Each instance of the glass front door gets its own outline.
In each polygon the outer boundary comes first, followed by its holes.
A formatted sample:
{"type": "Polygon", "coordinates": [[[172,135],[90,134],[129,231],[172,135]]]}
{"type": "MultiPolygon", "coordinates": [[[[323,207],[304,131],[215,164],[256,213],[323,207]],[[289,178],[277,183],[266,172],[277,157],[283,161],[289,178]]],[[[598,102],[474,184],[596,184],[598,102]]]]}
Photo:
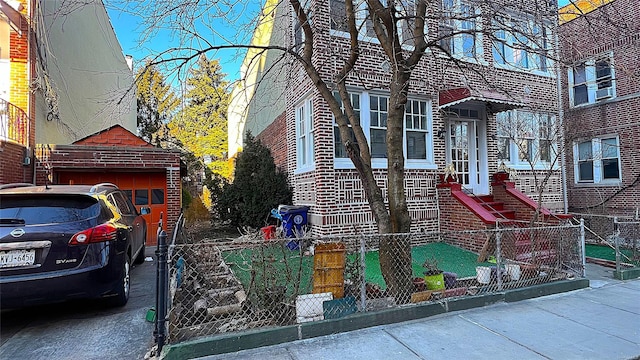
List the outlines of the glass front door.
{"type": "Polygon", "coordinates": [[[477,121],[455,119],[448,122],[448,156],[447,163],[453,164],[458,176],[458,181],[462,184],[464,189],[475,194],[488,194],[488,172],[486,164],[486,148],[483,129],[479,126],[477,121]]]}

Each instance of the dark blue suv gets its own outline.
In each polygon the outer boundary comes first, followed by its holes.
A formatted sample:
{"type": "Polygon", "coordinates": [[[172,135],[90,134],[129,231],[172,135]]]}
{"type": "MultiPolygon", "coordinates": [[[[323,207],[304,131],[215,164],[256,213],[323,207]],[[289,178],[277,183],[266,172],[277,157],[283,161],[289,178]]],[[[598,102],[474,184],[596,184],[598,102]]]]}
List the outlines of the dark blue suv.
{"type": "MultiPolygon", "coordinates": [[[[61,301],[77,298],[106,298],[113,306],[123,306],[129,299],[131,263],[143,263],[147,228],[146,222],[123,191],[112,184],[103,183],[95,185],[61,185],[35,186],[28,184],[16,184],[0,185],[0,308],[5,309],[61,301]]],[[[144,208],[140,211],[144,214],[149,213],[150,208],[144,208]]]]}

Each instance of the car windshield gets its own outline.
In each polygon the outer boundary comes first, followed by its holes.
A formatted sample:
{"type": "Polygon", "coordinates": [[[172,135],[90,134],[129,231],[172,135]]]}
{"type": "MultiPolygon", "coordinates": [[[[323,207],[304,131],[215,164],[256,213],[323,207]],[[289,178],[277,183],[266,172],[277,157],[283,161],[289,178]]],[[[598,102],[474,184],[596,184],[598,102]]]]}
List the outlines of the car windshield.
{"type": "Polygon", "coordinates": [[[4,195],[0,196],[0,226],[23,224],[27,225],[71,222],[88,219],[98,216],[100,212],[100,206],[96,199],[88,196],[66,195],[48,195],[42,196],[35,194],[29,194],[27,195],[4,195]]]}

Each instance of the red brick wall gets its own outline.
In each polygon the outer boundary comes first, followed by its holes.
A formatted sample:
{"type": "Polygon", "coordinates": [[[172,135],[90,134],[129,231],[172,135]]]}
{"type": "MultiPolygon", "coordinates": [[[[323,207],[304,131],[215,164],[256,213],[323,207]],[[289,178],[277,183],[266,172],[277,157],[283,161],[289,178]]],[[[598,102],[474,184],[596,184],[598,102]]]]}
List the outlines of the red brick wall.
{"type": "Polygon", "coordinates": [[[440,229],[443,233],[443,240],[452,245],[458,246],[474,252],[480,252],[487,238],[486,234],[482,232],[474,233],[457,233],[463,230],[484,230],[492,228],[494,226],[485,224],[476,214],[471,211],[452,196],[450,187],[438,187],[437,191],[440,208],[440,229]],[[446,233],[448,232],[456,232],[454,233],[446,233]]]}
{"type": "Polygon", "coordinates": [[[13,142],[0,141],[0,184],[15,183],[31,183],[33,180],[32,165],[26,166],[23,163],[25,156],[25,147],[13,142]]]}
{"type": "Polygon", "coordinates": [[[268,147],[271,151],[276,167],[285,171],[288,171],[287,156],[287,146],[286,137],[282,136],[283,132],[286,128],[286,113],[283,113],[275,119],[270,125],[257,136],[257,139],[261,141],[261,143],[268,147]]]}
{"type": "MultiPolygon", "coordinates": [[[[33,46],[30,47],[30,39],[33,35],[28,21],[22,21],[21,26],[22,36],[13,30],[10,31],[9,38],[10,75],[9,102],[23,110],[29,118],[27,143],[20,144],[0,142],[0,184],[15,182],[32,182],[33,174],[33,160],[30,165],[24,166],[25,147],[31,151],[35,145],[35,99],[30,90],[30,86],[34,75],[35,64],[33,46]]],[[[29,1],[20,1],[24,6],[22,13],[24,17],[28,14],[29,1]]]]}
{"type": "Polygon", "coordinates": [[[107,145],[131,147],[153,147],[153,146],[119,125],[115,125],[115,126],[83,139],[74,142],[75,145],[88,145],[103,146],[107,145]]]}
{"type": "Polygon", "coordinates": [[[615,73],[616,98],[574,108],[569,107],[567,68],[564,69],[562,80],[563,88],[563,103],[565,111],[568,197],[570,209],[578,212],[601,213],[615,215],[633,215],[640,202],[640,123],[637,116],[640,111],[640,10],[637,0],[616,0],[582,17],[571,21],[561,26],[560,37],[562,44],[565,63],[570,64],[584,61],[602,55],[613,54],[613,66],[615,73]],[[576,184],[575,177],[573,146],[575,141],[591,139],[600,135],[617,135],[620,140],[621,170],[622,182],[614,184],[576,184]]]}

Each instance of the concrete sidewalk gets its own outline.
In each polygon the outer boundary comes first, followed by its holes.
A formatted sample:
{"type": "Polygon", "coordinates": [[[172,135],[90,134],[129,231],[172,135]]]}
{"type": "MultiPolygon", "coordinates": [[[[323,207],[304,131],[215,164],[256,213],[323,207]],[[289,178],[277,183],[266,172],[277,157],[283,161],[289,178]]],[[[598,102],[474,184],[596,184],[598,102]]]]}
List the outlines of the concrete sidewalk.
{"type": "Polygon", "coordinates": [[[587,274],[591,281],[590,288],[512,303],[499,303],[489,306],[445,314],[413,321],[399,323],[231,353],[204,357],[200,359],[311,359],[315,360],[334,359],[344,360],[351,359],[559,359],[628,359],[640,357],[640,280],[617,281],[613,279],[606,269],[589,265],[587,274]]]}

